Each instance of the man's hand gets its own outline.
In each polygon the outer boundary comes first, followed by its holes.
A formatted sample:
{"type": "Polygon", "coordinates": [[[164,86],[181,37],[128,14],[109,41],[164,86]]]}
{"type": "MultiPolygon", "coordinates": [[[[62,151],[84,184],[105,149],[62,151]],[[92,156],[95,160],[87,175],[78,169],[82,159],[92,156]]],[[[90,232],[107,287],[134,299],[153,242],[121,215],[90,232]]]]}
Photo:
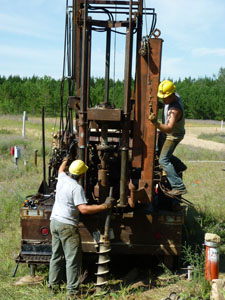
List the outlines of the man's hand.
{"type": "Polygon", "coordinates": [[[156,124],[157,120],[157,119],[154,113],[150,113],[149,118],[149,119],[152,124],[156,124]]]}
{"type": "Polygon", "coordinates": [[[69,161],[69,157],[67,156],[65,157],[64,157],[59,168],[58,173],[59,175],[61,172],[65,172],[68,171],[68,165],[70,164],[69,161]]]}
{"type": "Polygon", "coordinates": [[[63,162],[61,163],[66,162],[66,165],[70,165],[73,161],[72,157],[69,155],[68,155],[64,157],[62,161],[63,162]]]}
{"type": "Polygon", "coordinates": [[[107,209],[111,208],[113,204],[113,202],[116,200],[113,198],[109,197],[108,196],[103,204],[107,209]]]}
{"type": "Polygon", "coordinates": [[[69,158],[69,156],[65,156],[62,161],[63,162],[68,162],[69,158]]]}

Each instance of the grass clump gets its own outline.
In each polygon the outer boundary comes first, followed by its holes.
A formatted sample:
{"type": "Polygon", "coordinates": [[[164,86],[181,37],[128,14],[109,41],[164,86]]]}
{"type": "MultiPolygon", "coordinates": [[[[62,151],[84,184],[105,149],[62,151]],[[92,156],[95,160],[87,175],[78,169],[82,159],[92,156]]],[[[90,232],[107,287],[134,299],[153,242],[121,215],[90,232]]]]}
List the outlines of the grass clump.
{"type": "Polygon", "coordinates": [[[221,143],[225,143],[225,133],[219,132],[219,133],[212,134],[200,133],[202,134],[198,135],[198,139],[200,139],[212,141],[221,143]]]}
{"type": "Polygon", "coordinates": [[[0,129],[0,134],[7,134],[5,135],[13,134],[11,133],[13,132],[8,130],[3,128],[4,129],[0,129]]]}
{"type": "Polygon", "coordinates": [[[225,220],[219,220],[211,213],[213,212],[205,212],[200,210],[198,217],[198,222],[200,226],[205,233],[209,232],[215,234],[219,235],[223,241],[225,238],[225,220]]]}
{"type": "Polygon", "coordinates": [[[185,266],[191,266],[193,270],[192,273],[192,279],[187,284],[187,291],[181,295],[179,296],[182,298],[192,297],[194,294],[194,297],[201,297],[205,299],[210,297],[211,287],[210,283],[209,282],[205,280],[204,267],[205,269],[205,256],[204,249],[198,246],[197,246],[193,248],[189,245],[184,245],[182,249],[182,259],[185,266]]]}

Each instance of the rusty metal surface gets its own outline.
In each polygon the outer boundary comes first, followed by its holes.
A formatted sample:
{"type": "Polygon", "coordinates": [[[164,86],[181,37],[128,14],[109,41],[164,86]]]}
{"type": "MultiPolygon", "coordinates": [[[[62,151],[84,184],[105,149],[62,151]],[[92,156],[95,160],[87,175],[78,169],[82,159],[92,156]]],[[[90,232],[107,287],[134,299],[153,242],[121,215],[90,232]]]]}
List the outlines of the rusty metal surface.
{"type": "Polygon", "coordinates": [[[34,209],[30,209],[25,207],[23,208],[22,208],[20,213],[21,219],[22,235],[22,239],[25,240],[31,240],[36,241],[34,240],[43,241],[51,241],[50,224],[51,207],[45,207],[41,209],[40,208],[34,209]],[[43,227],[47,227],[49,231],[49,235],[43,235],[41,234],[41,230],[43,227]]]}
{"type": "MultiPolygon", "coordinates": [[[[161,53],[162,43],[162,39],[150,39],[150,47],[151,51],[149,60],[147,56],[142,56],[138,55],[137,60],[136,98],[135,107],[134,133],[133,150],[133,157],[132,166],[140,168],[144,165],[142,164],[146,165],[147,161],[144,164],[144,160],[149,158],[143,154],[147,155],[149,151],[152,147],[149,143],[148,137],[155,136],[155,127],[150,123],[148,119],[149,113],[149,106],[150,92],[152,96],[153,111],[157,113],[157,91],[160,75],[161,53]],[[151,88],[149,85],[149,78],[151,81],[151,88]]],[[[153,153],[149,153],[150,155],[153,153]]]]}
{"type": "Polygon", "coordinates": [[[51,236],[49,224],[49,220],[43,219],[36,219],[33,217],[25,220],[21,220],[22,232],[22,239],[27,240],[31,239],[32,240],[41,240],[39,241],[47,240],[51,240],[51,236]],[[49,234],[45,236],[41,234],[41,229],[44,225],[45,226],[49,229],[49,234]]]}
{"type": "Polygon", "coordinates": [[[19,255],[15,258],[15,261],[18,263],[26,263],[30,264],[28,263],[39,264],[49,264],[51,257],[51,255],[21,255],[23,254],[19,255]]]}
{"type": "Polygon", "coordinates": [[[172,245],[161,244],[163,245],[157,244],[131,244],[133,245],[117,243],[112,243],[112,254],[117,254],[138,255],[155,255],[166,256],[164,255],[176,256],[180,255],[181,251],[181,244],[179,245],[172,245]]]}
{"type": "MultiPolygon", "coordinates": [[[[127,1],[113,0],[115,1],[111,0],[89,0],[89,3],[92,4],[106,4],[121,5],[130,5],[130,3],[138,5],[139,1],[127,1]]],[[[81,1],[84,2],[84,1],[85,0],[81,1]]]]}
{"type": "Polygon", "coordinates": [[[116,122],[121,121],[121,116],[122,112],[120,109],[116,109],[98,108],[100,109],[94,108],[88,108],[87,112],[88,120],[105,121],[114,121],[116,122]]]}
{"type": "Polygon", "coordinates": [[[78,24],[80,17],[80,0],[73,0],[73,22],[75,26],[75,29],[73,33],[75,37],[74,42],[75,45],[74,46],[75,55],[73,55],[74,67],[75,71],[76,91],[76,96],[80,96],[81,79],[80,74],[81,76],[81,47],[82,33],[82,29],[78,24]]]}
{"type": "Polygon", "coordinates": [[[135,167],[142,168],[142,173],[139,188],[144,187],[147,191],[150,203],[152,200],[153,178],[153,174],[155,155],[156,127],[147,120],[151,109],[157,114],[157,92],[160,76],[161,53],[162,45],[162,39],[150,39],[149,46],[150,50],[149,57],[145,56],[140,56],[140,60],[139,64],[140,68],[137,72],[136,95],[136,114],[134,124],[133,158],[132,165],[135,167]]]}
{"type": "MultiPolygon", "coordinates": [[[[111,224],[111,228],[113,228],[114,239],[111,240],[111,244],[112,252],[118,253],[118,252],[130,254],[149,254],[153,255],[157,254],[164,255],[179,255],[182,243],[181,239],[182,237],[182,225],[184,221],[184,215],[180,214],[167,215],[153,215],[149,214],[145,215],[135,215],[132,217],[125,217],[122,215],[118,216],[112,215],[111,224]]],[[[97,220],[95,216],[83,218],[83,222],[80,223],[79,228],[82,238],[82,247],[84,252],[96,252],[96,241],[94,240],[93,233],[98,231],[97,224],[97,220]]]]}

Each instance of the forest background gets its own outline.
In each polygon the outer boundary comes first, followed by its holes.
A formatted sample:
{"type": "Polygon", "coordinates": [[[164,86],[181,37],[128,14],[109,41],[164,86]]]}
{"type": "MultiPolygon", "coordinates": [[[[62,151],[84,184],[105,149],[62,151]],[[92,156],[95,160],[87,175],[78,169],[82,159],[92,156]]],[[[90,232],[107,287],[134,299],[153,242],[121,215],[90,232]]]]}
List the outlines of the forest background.
{"type": "MultiPolygon", "coordinates": [[[[4,76],[0,76],[0,114],[19,114],[25,111],[30,114],[36,116],[40,116],[42,106],[45,106],[46,116],[55,116],[60,113],[60,98],[61,80],[57,80],[47,76],[41,77],[34,76],[30,78],[22,78],[19,76],[10,76],[7,78],[4,76]]],[[[194,79],[189,77],[182,80],[174,81],[178,92],[183,101],[185,110],[185,117],[188,119],[223,120],[225,116],[225,68],[221,67],[217,76],[194,79]]],[[[110,103],[117,107],[122,107],[123,99],[124,82],[119,80],[116,81],[110,80],[110,84],[109,95],[110,103]]],[[[105,79],[101,78],[91,78],[91,85],[90,92],[91,106],[98,104],[99,99],[104,100],[105,79]]],[[[68,92],[68,86],[65,84],[64,93],[64,103],[66,103],[68,92]]],[[[131,85],[134,86],[134,80],[131,85]]]]}

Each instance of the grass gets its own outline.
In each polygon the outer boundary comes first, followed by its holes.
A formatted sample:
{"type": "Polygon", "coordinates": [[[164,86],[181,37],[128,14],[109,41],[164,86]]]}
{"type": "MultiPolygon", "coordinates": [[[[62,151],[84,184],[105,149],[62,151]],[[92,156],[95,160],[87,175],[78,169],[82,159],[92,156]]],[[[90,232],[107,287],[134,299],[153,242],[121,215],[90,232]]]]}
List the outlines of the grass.
{"type": "MultiPolygon", "coordinates": [[[[21,138],[22,126],[22,117],[11,117],[5,116],[0,118],[0,234],[0,299],[41,299],[65,299],[65,290],[54,297],[48,290],[47,285],[47,280],[48,272],[46,268],[42,268],[38,269],[37,274],[45,277],[43,285],[15,287],[14,283],[18,278],[30,274],[27,265],[20,265],[15,279],[12,276],[15,266],[14,257],[20,252],[20,217],[19,219],[20,208],[26,195],[36,193],[42,180],[41,119],[35,118],[29,118],[26,122],[26,138],[21,138]],[[13,159],[10,155],[10,147],[17,145],[21,147],[21,158],[19,162],[18,168],[15,168],[13,159]],[[34,150],[38,148],[38,163],[37,168],[34,164],[34,150]]],[[[185,221],[184,232],[184,237],[187,242],[197,243],[201,244],[205,231],[214,232],[225,238],[225,208],[224,183],[225,175],[223,162],[219,163],[213,161],[224,161],[224,153],[204,149],[200,149],[185,145],[179,145],[175,154],[187,163],[188,169],[184,174],[184,181],[187,187],[188,194],[184,197],[195,204],[195,208],[189,210],[185,221]]],[[[92,285],[85,285],[84,289],[86,293],[85,299],[120,299],[142,299],[142,292],[141,288],[135,288],[133,289],[126,285],[121,285],[116,289],[111,289],[106,296],[97,296],[92,294],[92,285]]],[[[52,130],[55,124],[55,120],[51,119],[47,119],[45,124],[46,132],[46,138],[47,154],[50,154],[52,130]]],[[[168,296],[168,290],[164,291],[162,286],[162,297],[160,293],[161,289],[150,289],[151,298],[155,300],[166,296],[168,296]]],[[[188,130],[198,130],[198,125],[208,129],[208,124],[204,127],[203,124],[188,123],[188,130]]],[[[175,284],[180,286],[186,291],[191,290],[191,286],[185,285],[188,283],[180,281],[175,284]]],[[[200,287],[205,288],[203,283],[196,291],[199,295],[204,294],[200,287]]],[[[221,253],[225,253],[225,249],[222,249],[221,253]]],[[[214,124],[211,128],[215,129],[214,124]]],[[[221,261],[223,261],[223,255],[221,261]]]]}
{"type": "Polygon", "coordinates": [[[223,151],[216,151],[205,149],[200,149],[196,147],[180,144],[176,149],[174,153],[174,155],[179,157],[183,161],[221,161],[221,164],[225,159],[225,152],[223,151]]]}
{"type": "Polygon", "coordinates": [[[225,143],[225,133],[221,132],[213,134],[211,134],[202,133],[197,137],[200,139],[201,139],[217,142],[221,143],[225,143]]]}
{"type": "Polygon", "coordinates": [[[209,162],[203,163],[199,162],[197,163],[187,162],[188,169],[184,175],[184,181],[188,191],[186,198],[193,203],[205,213],[213,214],[219,220],[224,219],[225,203],[224,186],[225,174],[223,170],[224,163],[217,163],[209,162]]]}
{"type": "Polygon", "coordinates": [[[3,134],[1,135],[6,134],[8,135],[13,133],[13,132],[3,128],[4,129],[0,129],[0,134],[3,134]]]}

